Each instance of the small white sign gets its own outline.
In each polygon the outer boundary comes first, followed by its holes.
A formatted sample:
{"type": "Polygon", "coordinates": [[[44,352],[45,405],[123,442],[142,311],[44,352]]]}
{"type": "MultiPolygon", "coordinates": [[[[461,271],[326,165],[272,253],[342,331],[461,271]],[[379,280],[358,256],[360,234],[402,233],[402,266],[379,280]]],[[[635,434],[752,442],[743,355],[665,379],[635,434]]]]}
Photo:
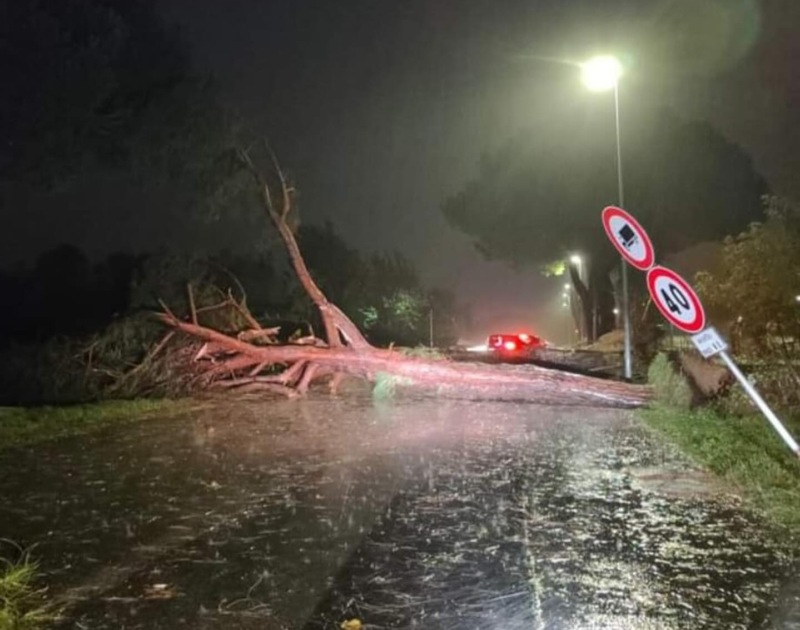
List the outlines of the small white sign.
{"type": "Polygon", "coordinates": [[[695,346],[704,358],[708,358],[728,349],[727,343],[723,340],[714,327],[707,327],[705,330],[692,336],[691,339],[695,346]]]}

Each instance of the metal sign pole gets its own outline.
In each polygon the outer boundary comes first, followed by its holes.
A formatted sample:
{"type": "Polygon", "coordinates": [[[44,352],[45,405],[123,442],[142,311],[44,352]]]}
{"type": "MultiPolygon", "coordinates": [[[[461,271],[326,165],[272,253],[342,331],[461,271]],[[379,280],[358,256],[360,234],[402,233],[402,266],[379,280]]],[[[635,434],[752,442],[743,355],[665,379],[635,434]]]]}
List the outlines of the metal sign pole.
{"type": "Polygon", "coordinates": [[[796,456],[800,457],[800,447],[749,381],[725,351],[720,351],[719,355],[722,359],[728,368],[738,380],[749,396],[765,416],[779,435],[796,456]]]}
{"type": "MultiPolygon", "coordinates": [[[[630,320],[630,310],[628,279],[626,262],[622,258],[622,289],[623,329],[624,351],[624,376],[627,381],[632,381],[632,338],[630,320]]],[[[616,141],[618,189],[619,206],[624,209],[624,193],[621,146],[620,119],[619,95],[618,82],[615,81],[614,88],[615,123],[616,141]]]]}

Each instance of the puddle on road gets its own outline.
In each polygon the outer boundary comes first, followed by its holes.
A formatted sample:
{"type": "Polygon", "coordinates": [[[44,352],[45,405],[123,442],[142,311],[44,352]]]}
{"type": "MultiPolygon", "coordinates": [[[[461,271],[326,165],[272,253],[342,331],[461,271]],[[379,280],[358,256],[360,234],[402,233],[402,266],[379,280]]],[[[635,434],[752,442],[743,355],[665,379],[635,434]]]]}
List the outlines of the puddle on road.
{"type": "Polygon", "coordinates": [[[376,405],[368,397],[316,398],[300,401],[245,402],[203,410],[189,416],[131,425],[0,456],[0,535],[35,547],[52,591],[71,600],[69,628],[337,628],[345,617],[361,618],[368,628],[752,628],[763,624],[790,563],[786,553],[764,534],[763,525],[632,423],[626,413],[605,410],[557,409],[525,405],[416,400],[376,405]]]}

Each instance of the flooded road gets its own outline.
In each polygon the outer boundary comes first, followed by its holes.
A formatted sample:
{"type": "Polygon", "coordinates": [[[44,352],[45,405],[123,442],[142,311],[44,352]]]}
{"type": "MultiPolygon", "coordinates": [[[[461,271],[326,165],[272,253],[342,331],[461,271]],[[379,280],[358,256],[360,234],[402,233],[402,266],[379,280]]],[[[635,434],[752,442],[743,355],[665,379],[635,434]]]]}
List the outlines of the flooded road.
{"type": "Polygon", "coordinates": [[[730,495],[644,431],[629,412],[424,399],[377,403],[365,395],[336,398],[315,395],[305,400],[211,404],[179,417],[143,422],[26,449],[0,452],[0,536],[34,548],[52,594],[69,605],[63,628],[181,628],[338,629],[343,620],[359,618],[367,628],[485,629],[766,628],[779,591],[791,573],[789,553],[730,495]]]}

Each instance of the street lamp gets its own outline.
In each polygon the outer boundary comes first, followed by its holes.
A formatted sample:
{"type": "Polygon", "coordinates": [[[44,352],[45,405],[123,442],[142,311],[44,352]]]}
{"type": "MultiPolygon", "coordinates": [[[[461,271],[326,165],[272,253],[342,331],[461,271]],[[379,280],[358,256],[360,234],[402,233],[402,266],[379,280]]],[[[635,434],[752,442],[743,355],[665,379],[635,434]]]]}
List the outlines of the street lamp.
{"type": "MultiPolygon", "coordinates": [[[[618,192],[618,200],[619,206],[624,208],[624,194],[621,152],[620,125],[618,84],[623,72],[622,64],[613,56],[599,56],[591,59],[581,65],[581,76],[586,87],[593,91],[607,91],[613,89],[614,95],[618,192]]],[[[624,375],[629,381],[632,377],[631,335],[628,293],[627,264],[622,259],[622,305],[624,340],[624,375]]]]}

